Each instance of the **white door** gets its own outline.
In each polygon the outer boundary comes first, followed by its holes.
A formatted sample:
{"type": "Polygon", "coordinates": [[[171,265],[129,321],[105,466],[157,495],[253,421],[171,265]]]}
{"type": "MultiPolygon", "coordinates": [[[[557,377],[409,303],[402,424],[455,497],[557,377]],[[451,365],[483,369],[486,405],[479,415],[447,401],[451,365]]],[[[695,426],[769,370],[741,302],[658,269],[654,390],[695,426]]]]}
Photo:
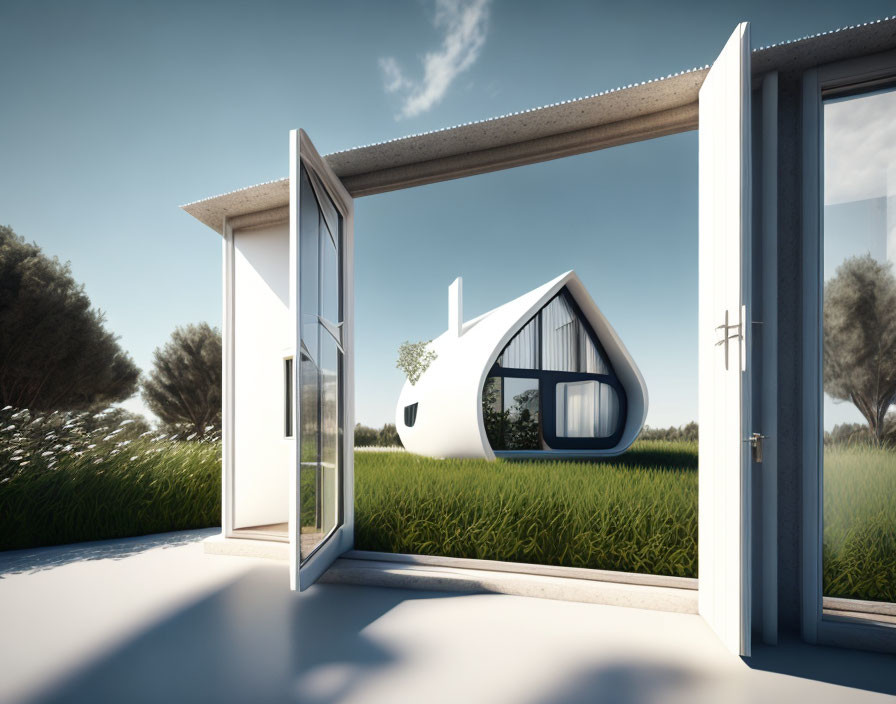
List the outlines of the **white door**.
{"type": "Polygon", "coordinates": [[[295,344],[292,369],[294,440],[290,465],[290,503],[289,526],[292,588],[303,590],[315,582],[340,554],[353,547],[353,229],[353,199],[320,155],[303,130],[290,132],[290,301],[295,344]]]}
{"type": "Polygon", "coordinates": [[[750,435],[750,241],[751,178],[750,149],[751,82],[749,26],[744,22],[737,27],[707,75],[699,94],[699,410],[699,611],[730,651],[747,657],[750,653],[750,443],[745,441],[750,435]]]}

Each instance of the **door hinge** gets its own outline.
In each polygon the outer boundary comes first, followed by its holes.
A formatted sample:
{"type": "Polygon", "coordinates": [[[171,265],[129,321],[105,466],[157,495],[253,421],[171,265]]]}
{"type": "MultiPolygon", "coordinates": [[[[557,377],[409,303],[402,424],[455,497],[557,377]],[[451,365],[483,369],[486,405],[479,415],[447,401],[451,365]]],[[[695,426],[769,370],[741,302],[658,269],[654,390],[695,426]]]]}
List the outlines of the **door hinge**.
{"type": "Polygon", "coordinates": [[[763,441],[767,437],[759,433],[754,433],[749,437],[743,441],[750,443],[752,459],[757,464],[762,463],[763,459],[763,441]]]}

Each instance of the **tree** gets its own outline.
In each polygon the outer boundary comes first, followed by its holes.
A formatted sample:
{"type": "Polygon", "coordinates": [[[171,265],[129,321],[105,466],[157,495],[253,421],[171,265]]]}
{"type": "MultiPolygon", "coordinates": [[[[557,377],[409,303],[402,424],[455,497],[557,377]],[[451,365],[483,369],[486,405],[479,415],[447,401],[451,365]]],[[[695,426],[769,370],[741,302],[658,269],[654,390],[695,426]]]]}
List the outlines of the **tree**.
{"type": "Polygon", "coordinates": [[[376,446],[377,444],[378,431],[374,428],[357,423],[354,430],[354,447],[367,447],[376,446]]]}
{"type": "Polygon", "coordinates": [[[429,348],[430,340],[413,343],[406,341],[400,345],[398,359],[395,367],[404,371],[410,383],[414,385],[437,357],[437,353],[429,348]]]}
{"type": "Polygon", "coordinates": [[[847,258],[838,268],[835,277],[825,285],[823,316],[823,377],[824,389],[833,399],[851,401],[866,420],[873,439],[880,443],[885,431],[884,420],[888,409],[896,400],[896,281],[889,263],[878,262],[869,255],[847,258]]]}
{"type": "Polygon", "coordinates": [[[9,227],[0,226],[0,407],[28,408],[34,411],[93,410],[130,397],[136,390],[140,371],[126,352],[119,346],[117,337],[104,328],[104,313],[93,308],[83,288],[72,277],[69,264],[46,256],[36,244],[26,242],[9,227]]]}
{"type": "Polygon", "coordinates": [[[221,426],[222,341],[220,331],[204,323],[175,328],[168,344],[155,350],[153,371],[143,382],[143,398],[149,408],[171,429],[181,429],[201,435],[212,428],[218,430],[221,426]]]}
{"type": "Polygon", "coordinates": [[[402,444],[395,425],[394,424],[386,423],[377,435],[377,445],[381,447],[400,447],[402,444]]]}

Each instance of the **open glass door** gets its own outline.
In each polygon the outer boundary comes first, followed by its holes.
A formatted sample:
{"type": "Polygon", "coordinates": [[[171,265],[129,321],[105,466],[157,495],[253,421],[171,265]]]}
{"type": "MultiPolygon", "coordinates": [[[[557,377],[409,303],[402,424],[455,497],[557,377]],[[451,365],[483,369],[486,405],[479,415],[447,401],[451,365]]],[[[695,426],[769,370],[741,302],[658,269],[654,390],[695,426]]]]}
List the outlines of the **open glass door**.
{"type": "Polygon", "coordinates": [[[353,201],[345,187],[319,155],[304,130],[290,132],[290,296],[295,345],[292,404],[295,428],[290,470],[290,499],[289,532],[292,588],[303,590],[314,583],[338,556],[353,546],[353,394],[352,390],[353,280],[353,201]]]}
{"type": "Polygon", "coordinates": [[[699,407],[699,611],[726,646],[737,655],[750,655],[750,434],[750,362],[749,358],[750,308],[750,172],[750,103],[751,83],[749,25],[739,24],[710,70],[699,92],[699,407]]]}

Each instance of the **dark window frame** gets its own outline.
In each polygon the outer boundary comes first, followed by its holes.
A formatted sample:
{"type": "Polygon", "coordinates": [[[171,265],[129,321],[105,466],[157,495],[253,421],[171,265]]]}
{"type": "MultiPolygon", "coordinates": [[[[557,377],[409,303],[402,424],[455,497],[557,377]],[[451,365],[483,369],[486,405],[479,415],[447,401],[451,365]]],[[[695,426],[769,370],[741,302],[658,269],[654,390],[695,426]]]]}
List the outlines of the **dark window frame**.
{"type": "MultiPolygon", "coordinates": [[[[599,338],[572,295],[565,286],[519,328],[524,329],[533,319],[538,319],[538,346],[537,355],[539,367],[543,364],[542,346],[543,342],[543,325],[541,319],[541,311],[559,296],[564,296],[606,365],[610,374],[559,371],[539,369],[523,369],[501,366],[497,360],[502,359],[505,351],[519,332],[515,334],[502,350],[486,377],[486,383],[490,377],[532,378],[538,380],[539,394],[539,414],[542,440],[551,450],[539,450],[544,453],[553,450],[599,450],[614,448],[622,438],[627,419],[627,395],[599,338]],[[564,437],[556,435],[556,388],[558,383],[582,381],[594,381],[611,386],[617,394],[619,405],[619,413],[616,430],[610,436],[598,438],[564,437]]],[[[516,452],[512,450],[498,450],[498,452],[516,452]]],[[[537,452],[538,450],[526,450],[518,452],[537,452]]],[[[502,409],[504,391],[502,382],[502,409]]],[[[576,349],[577,358],[581,352],[576,349]]]]}

